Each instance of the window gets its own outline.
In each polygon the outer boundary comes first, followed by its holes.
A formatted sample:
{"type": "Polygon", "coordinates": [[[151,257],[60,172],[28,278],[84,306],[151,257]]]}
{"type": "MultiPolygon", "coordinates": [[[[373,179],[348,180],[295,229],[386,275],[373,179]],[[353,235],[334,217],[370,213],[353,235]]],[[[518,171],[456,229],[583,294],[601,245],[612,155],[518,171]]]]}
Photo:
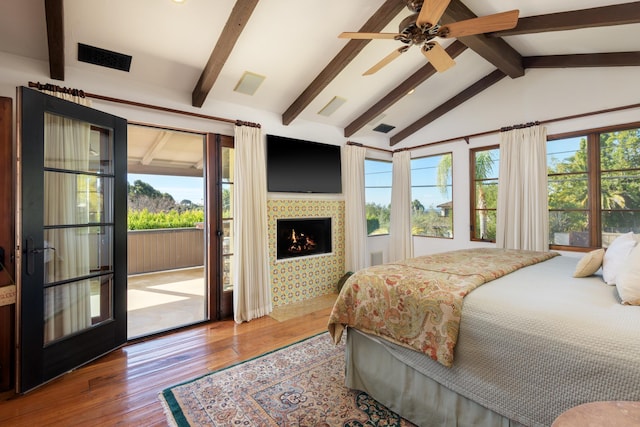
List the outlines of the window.
{"type": "Polygon", "coordinates": [[[549,198],[550,244],[557,247],[607,247],[612,240],[620,234],[632,231],[636,233],[640,232],[640,128],[619,128],[612,130],[601,130],[574,135],[566,135],[550,138],[547,144],[549,198]]]}
{"type": "Polygon", "coordinates": [[[495,241],[496,233],[496,215],[498,188],[499,160],[499,146],[492,146],[470,150],[471,175],[472,181],[471,186],[472,190],[471,195],[471,217],[473,220],[471,227],[471,240],[495,241]]]}
{"type": "Polygon", "coordinates": [[[222,269],[223,291],[233,291],[233,276],[232,278],[234,256],[233,255],[234,250],[233,245],[233,194],[234,154],[234,148],[229,146],[221,146],[222,167],[221,178],[222,200],[222,224],[223,232],[222,255],[222,269]]]}
{"type": "Polygon", "coordinates": [[[392,178],[392,162],[388,161],[365,159],[365,193],[366,213],[367,231],[368,235],[380,235],[389,233],[390,213],[392,178]]]}
{"type": "Polygon", "coordinates": [[[411,210],[412,234],[421,236],[434,237],[453,238],[453,213],[452,190],[452,153],[443,154],[411,159],[411,180],[412,186],[411,191],[412,197],[411,210]]]}

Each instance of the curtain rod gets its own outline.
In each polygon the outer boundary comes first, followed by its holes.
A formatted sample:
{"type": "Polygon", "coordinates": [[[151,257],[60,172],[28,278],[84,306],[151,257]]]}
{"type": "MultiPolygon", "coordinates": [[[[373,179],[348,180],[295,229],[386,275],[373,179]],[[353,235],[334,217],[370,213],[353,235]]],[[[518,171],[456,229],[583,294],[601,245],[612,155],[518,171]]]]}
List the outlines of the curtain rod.
{"type": "Polygon", "coordinates": [[[57,85],[49,84],[43,84],[39,83],[29,82],[29,87],[36,88],[41,91],[44,90],[52,92],[58,92],[80,97],[85,99],[86,95],[85,92],[81,90],[72,88],[62,87],[57,85]]]}
{"type": "Polygon", "coordinates": [[[514,125],[500,128],[500,132],[505,132],[517,129],[522,129],[535,126],[540,125],[540,121],[536,121],[532,122],[528,122],[528,123],[514,125]]]}
{"type": "Polygon", "coordinates": [[[261,128],[261,125],[257,123],[249,122],[238,120],[236,120],[235,123],[236,126],[245,126],[257,128],[261,128]]]}
{"type": "MultiPolygon", "coordinates": [[[[540,121],[534,123],[541,124],[545,124],[560,121],[586,117],[601,114],[620,111],[628,109],[632,109],[640,107],[640,103],[636,103],[623,106],[583,113],[540,121]]],[[[410,150],[427,147],[432,145],[436,145],[461,140],[465,140],[468,145],[471,138],[473,138],[501,132],[501,129],[497,129],[468,135],[451,138],[406,148],[394,150],[393,152],[400,151],[410,150]]]]}
{"type": "Polygon", "coordinates": [[[347,141],[345,145],[351,145],[361,147],[368,149],[381,151],[389,153],[393,154],[394,150],[390,150],[388,149],[371,146],[369,146],[359,143],[351,141],[347,141]]]}
{"type": "MultiPolygon", "coordinates": [[[[76,89],[61,88],[54,85],[29,82],[29,87],[41,89],[49,86],[66,90],[75,90],[83,94],[82,96],[94,99],[133,106],[151,109],[165,112],[178,114],[210,120],[235,124],[239,122],[243,123],[248,126],[247,122],[242,122],[238,120],[229,119],[192,112],[143,103],[105,96],[97,94],[91,93],[76,89]]],[[[52,89],[44,89],[48,91],[52,89]]],[[[260,125],[255,126],[260,128],[260,125]]]]}

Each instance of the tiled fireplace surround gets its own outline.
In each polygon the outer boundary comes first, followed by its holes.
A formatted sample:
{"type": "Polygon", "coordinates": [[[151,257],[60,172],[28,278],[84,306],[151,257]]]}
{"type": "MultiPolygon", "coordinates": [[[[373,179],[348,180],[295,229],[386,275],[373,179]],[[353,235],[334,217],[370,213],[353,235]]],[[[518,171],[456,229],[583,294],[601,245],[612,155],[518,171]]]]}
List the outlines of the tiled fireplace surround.
{"type": "Polygon", "coordinates": [[[273,305],[278,306],[301,301],[336,292],[338,282],[345,272],[344,255],[344,202],[340,200],[298,199],[269,199],[267,202],[268,214],[269,252],[273,305]],[[332,253],[326,254],[277,260],[276,236],[277,224],[277,219],[312,218],[317,217],[332,217],[332,253]]]}

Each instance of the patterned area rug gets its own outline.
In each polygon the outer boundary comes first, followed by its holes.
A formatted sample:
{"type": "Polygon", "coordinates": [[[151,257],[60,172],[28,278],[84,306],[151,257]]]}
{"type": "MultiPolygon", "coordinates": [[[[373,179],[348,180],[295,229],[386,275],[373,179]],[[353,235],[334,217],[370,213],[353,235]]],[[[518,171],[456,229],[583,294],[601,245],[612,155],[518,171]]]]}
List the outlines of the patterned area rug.
{"type": "Polygon", "coordinates": [[[259,357],[164,390],[159,396],[170,424],[176,426],[385,426],[409,426],[413,425],[374,400],[365,393],[349,389],[344,384],[344,345],[334,346],[327,332],[259,357]]]}

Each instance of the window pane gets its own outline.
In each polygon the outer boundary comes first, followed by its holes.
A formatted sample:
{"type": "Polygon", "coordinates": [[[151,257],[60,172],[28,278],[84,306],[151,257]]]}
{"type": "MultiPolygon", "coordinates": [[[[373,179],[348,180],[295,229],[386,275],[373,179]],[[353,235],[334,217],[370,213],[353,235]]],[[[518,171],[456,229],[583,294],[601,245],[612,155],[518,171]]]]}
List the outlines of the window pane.
{"type": "Polygon", "coordinates": [[[602,234],[603,246],[609,243],[619,235],[631,231],[638,233],[640,229],[640,129],[630,129],[600,134],[600,166],[601,170],[600,183],[601,191],[600,195],[602,234]]]}
{"type": "Polygon", "coordinates": [[[629,171],[611,172],[603,172],[601,175],[601,205],[603,210],[613,210],[640,209],[640,170],[627,170],[629,171]]]}
{"type": "Polygon", "coordinates": [[[223,228],[223,255],[228,255],[232,254],[234,250],[233,243],[234,239],[233,238],[233,220],[223,220],[222,226],[223,228]]]}
{"type": "Polygon", "coordinates": [[[548,203],[550,209],[586,209],[588,202],[588,176],[585,174],[569,174],[567,175],[553,175],[548,177],[548,203]]]}
{"type": "Polygon", "coordinates": [[[604,234],[613,234],[620,235],[632,231],[635,233],[640,233],[640,211],[602,211],[602,222],[603,244],[604,242],[604,234]]]}
{"type": "Polygon", "coordinates": [[[222,182],[233,182],[234,166],[234,149],[227,147],[222,147],[221,152],[222,160],[221,158],[222,170],[222,182]]]}
{"type": "Polygon", "coordinates": [[[587,172],[587,141],[586,136],[575,137],[549,141],[547,143],[547,167],[550,174],[557,173],[566,174],[564,173],[587,172]]]}
{"type": "Polygon", "coordinates": [[[475,180],[482,180],[490,178],[498,179],[499,169],[499,148],[475,151],[475,180]]]}
{"type": "Polygon", "coordinates": [[[113,172],[113,160],[111,133],[108,129],[97,129],[87,123],[45,112],[45,120],[47,128],[44,140],[44,167],[48,168],[93,173],[108,174],[113,172]],[[64,132],[69,132],[69,126],[73,126],[74,130],[73,138],[65,138],[64,132]]]}
{"type": "Polygon", "coordinates": [[[224,219],[228,218],[232,218],[233,202],[233,184],[224,183],[221,185],[222,189],[222,218],[224,219]]]}
{"type": "Polygon", "coordinates": [[[233,291],[233,264],[234,256],[223,256],[223,291],[233,291]]]}
{"type": "Polygon", "coordinates": [[[44,237],[44,252],[45,284],[85,276],[95,272],[113,270],[112,249],[112,226],[105,226],[101,227],[77,227],[45,230],[44,237]]]}
{"type": "Polygon", "coordinates": [[[392,162],[366,159],[365,160],[365,191],[366,213],[367,229],[368,235],[388,234],[390,218],[391,189],[392,181],[392,162]]]}
{"type": "Polygon", "coordinates": [[[495,241],[496,233],[496,211],[494,210],[486,211],[488,210],[476,210],[475,217],[475,225],[474,229],[473,238],[478,240],[495,241]]]}
{"type": "Polygon", "coordinates": [[[477,181],[475,185],[475,192],[476,209],[497,209],[498,181],[494,180],[488,181],[477,181]]]}
{"type": "Polygon", "coordinates": [[[640,167],[640,129],[626,130],[600,134],[600,146],[601,168],[604,171],[630,169],[634,169],[640,167]]]}
{"type": "Polygon", "coordinates": [[[589,236],[589,216],[587,211],[551,211],[549,214],[550,234],[549,239],[551,245],[573,246],[586,247],[590,247],[589,236]]]}
{"type": "Polygon", "coordinates": [[[412,159],[411,164],[412,201],[411,206],[412,234],[433,237],[440,237],[453,238],[453,230],[452,173],[452,153],[445,154],[412,159]]]}

